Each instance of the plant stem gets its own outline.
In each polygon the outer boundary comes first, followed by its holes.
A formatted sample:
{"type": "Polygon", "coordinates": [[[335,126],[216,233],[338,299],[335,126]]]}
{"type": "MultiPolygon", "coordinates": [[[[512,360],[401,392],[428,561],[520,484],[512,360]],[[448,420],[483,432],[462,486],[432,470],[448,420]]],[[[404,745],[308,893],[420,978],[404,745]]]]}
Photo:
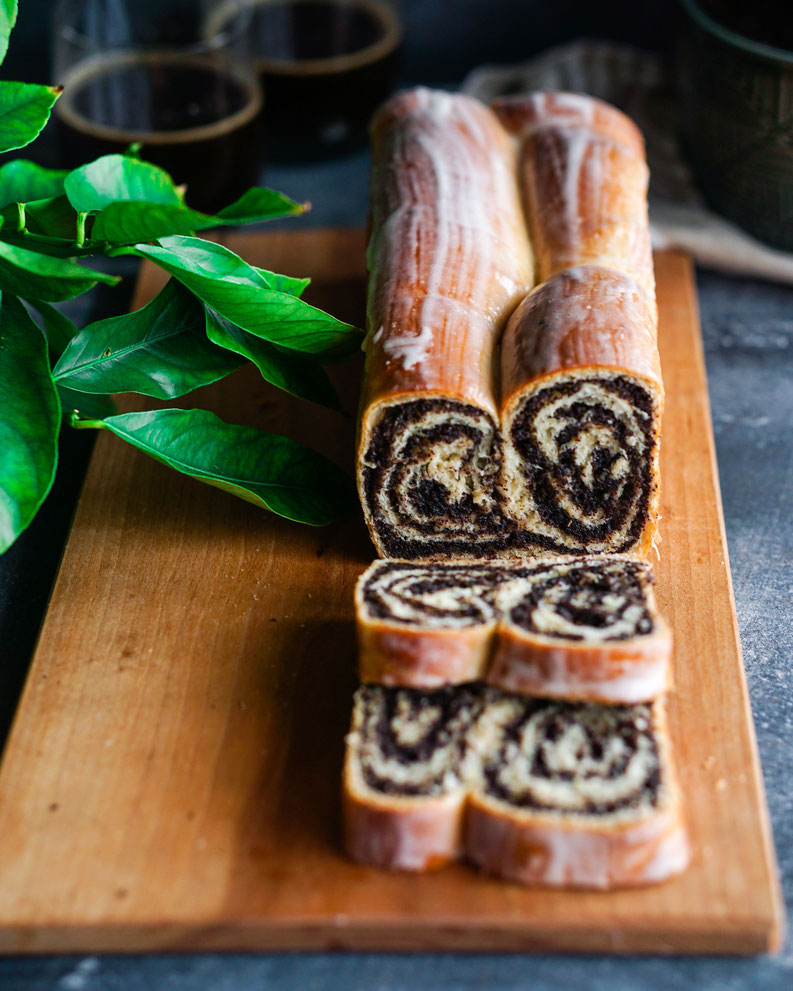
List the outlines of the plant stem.
{"type": "Polygon", "coordinates": [[[86,219],[88,215],[87,212],[81,211],[77,213],[77,230],[76,243],[78,247],[82,248],[85,243],[85,237],[86,219]]]}
{"type": "Polygon", "coordinates": [[[16,230],[21,233],[25,231],[26,219],[25,204],[21,202],[16,203],[18,213],[16,230]]]}
{"type": "Polygon", "coordinates": [[[104,421],[100,419],[87,419],[81,418],[79,413],[75,411],[71,414],[71,418],[70,422],[72,427],[76,429],[100,429],[104,428],[104,421]]]}

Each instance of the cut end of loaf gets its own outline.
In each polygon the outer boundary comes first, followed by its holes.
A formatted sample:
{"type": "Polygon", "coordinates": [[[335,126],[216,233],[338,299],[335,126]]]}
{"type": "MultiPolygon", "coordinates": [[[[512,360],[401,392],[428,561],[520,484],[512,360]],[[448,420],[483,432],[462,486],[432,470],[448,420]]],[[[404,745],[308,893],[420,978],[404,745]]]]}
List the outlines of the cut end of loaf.
{"type": "Polygon", "coordinates": [[[657,467],[660,420],[660,399],[645,380],[621,371],[584,369],[535,382],[519,391],[505,413],[501,479],[501,510],[514,526],[514,546],[530,553],[627,553],[648,549],[655,531],[659,495],[657,467]]]}
{"type": "Polygon", "coordinates": [[[380,556],[390,558],[433,561],[452,560],[522,559],[546,554],[619,553],[648,554],[655,533],[659,494],[657,468],[662,396],[647,379],[622,371],[583,369],[546,378],[518,390],[505,411],[503,437],[486,412],[471,405],[435,397],[388,403],[365,419],[358,475],[359,490],[367,524],[380,556]]]}
{"type": "Polygon", "coordinates": [[[372,818],[366,824],[368,842],[379,866],[406,868],[409,859],[416,870],[433,860],[454,858],[463,836],[462,854],[489,871],[527,883],[566,884],[600,887],[656,881],[683,868],[687,850],[674,775],[669,759],[662,705],[606,706],[525,699],[476,685],[430,693],[368,685],[358,691],[344,775],[348,849],[361,860],[365,841],[355,828],[367,809],[376,810],[383,842],[372,834],[372,818]],[[422,836],[426,837],[427,849],[422,853],[422,836]],[[503,843],[505,829],[512,837],[503,843]]]}
{"type": "Polygon", "coordinates": [[[384,403],[369,412],[363,423],[358,473],[359,494],[373,539],[381,556],[406,559],[472,558],[495,556],[506,546],[508,526],[498,507],[497,478],[500,461],[500,437],[490,415],[480,408],[448,398],[428,397],[384,403]]]}
{"type": "Polygon", "coordinates": [[[505,561],[472,564],[426,563],[387,560],[375,562],[358,580],[355,599],[359,652],[359,674],[362,681],[424,689],[482,679],[499,688],[525,695],[633,704],[657,697],[671,685],[671,635],[656,606],[651,565],[632,559],[608,556],[548,558],[521,565],[505,561]]]}

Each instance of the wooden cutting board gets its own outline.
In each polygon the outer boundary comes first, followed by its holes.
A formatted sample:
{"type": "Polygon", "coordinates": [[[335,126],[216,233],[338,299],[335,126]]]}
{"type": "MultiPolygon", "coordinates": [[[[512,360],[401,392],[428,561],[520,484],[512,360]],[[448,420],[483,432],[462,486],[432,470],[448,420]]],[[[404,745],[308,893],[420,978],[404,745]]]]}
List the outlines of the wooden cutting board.
{"type": "MultiPolygon", "coordinates": [[[[662,459],[663,495],[658,594],[675,633],[677,692],[670,701],[670,719],[695,857],[687,874],[657,887],[612,893],[529,890],[488,879],[461,865],[424,877],[392,875],[347,862],[340,848],[339,775],[356,669],[351,586],[374,554],[359,518],[322,531],[294,525],[170,471],[107,434],[100,436],[0,773],[0,949],[7,952],[206,949],[348,948],[626,951],[752,953],[778,946],[782,909],[735,619],[691,266],[684,256],[663,253],[656,258],[667,403],[662,459]]],[[[357,323],[363,316],[363,238],[357,231],[229,237],[231,247],[258,265],[316,279],[308,298],[357,323]]],[[[351,466],[354,421],[277,394],[247,369],[199,395],[227,420],[283,430],[351,466]]],[[[145,302],[162,284],[159,271],[144,267],[135,305],[145,302]]],[[[360,368],[355,361],[337,372],[352,411],[360,368]]]]}

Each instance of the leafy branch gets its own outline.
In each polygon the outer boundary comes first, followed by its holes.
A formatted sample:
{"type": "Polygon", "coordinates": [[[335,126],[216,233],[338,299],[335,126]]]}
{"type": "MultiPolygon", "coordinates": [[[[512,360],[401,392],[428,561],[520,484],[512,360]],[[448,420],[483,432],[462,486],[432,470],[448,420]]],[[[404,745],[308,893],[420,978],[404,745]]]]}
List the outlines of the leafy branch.
{"type": "MultiPolygon", "coordinates": [[[[207,409],[164,409],[119,415],[110,396],[124,391],[169,401],[224,377],[251,361],[267,382],[301,398],[338,410],[340,401],[322,365],[353,352],[360,344],[360,331],[301,299],[308,281],[255,268],[226,248],[195,236],[199,231],[300,215],[307,207],[267,188],[253,188],[213,216],[191,208],[166,171],[142,159],[135,145],[124,154],[105,156],[71,171],[48,169],[20,158],[0,166],[0,376],[4,400],[0,408],[0,553],[7,549],[32,520],[51,487],[56,468],[58,434],[63,422],[79,429],[104,429],[176,470],[295,521],[324,526],[354,504],[353,483],[337,466],[291,439],[242,425],[226,424],[207,409]],[[76,327],[53,303],[73,299],[100,283],[115,284],[119,278],[82,264],[86,258],[132,255],[159,265],[171,278],[157,296],[138,311],[76,327]]],[[[0,152],[21,148],[36,138],[47,121],[60,89],[21,82],[0,82],[0,152]]],[[[0,63],[4,57],[17,12],[17,0],[0,0],[0,63]]]]}

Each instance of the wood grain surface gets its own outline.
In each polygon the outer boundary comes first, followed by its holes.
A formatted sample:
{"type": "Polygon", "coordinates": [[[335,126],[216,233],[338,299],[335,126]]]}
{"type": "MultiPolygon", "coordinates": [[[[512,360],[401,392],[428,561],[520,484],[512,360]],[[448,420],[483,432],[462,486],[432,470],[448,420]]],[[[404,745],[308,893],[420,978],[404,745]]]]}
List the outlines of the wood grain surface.
{"type": "MultiPolygon", "coordinates": [[[[777,946],[782,910],[735,620],[691,267],[682,255],[656,256],[663,368],[668,396],[662,459],[663,492],[658,594],[674,632],[677,691],[670,704],[670,720],[695,856],[685,875],[657,887],[611,893],[528,890],[485,878],[461,865],[424,877],[387,874],[347,862],[340,848],[339,775],[356,669],[351,586],[374,554],[359,517],[323,531],[294,525],[170,471],[109,435],[100,436],[0,773],[0,951],[11,952],[204,949],[375,948],[752,953],[777,946]]],[[[363,315],[363,237],[358,231],[229,237],[228,243],[255,264],[316,279],[307,298],[359,323],[363,315]]],[[[351,468],[354,421],[278,394],[247,369],[199,395],[227,420],[273,428],[307,441],[351,468]]],[[[359,361],[335,370],[353,412],[359,361]]],[[[159,288],[159,272],[145,268],[136,304],[159,288]]]]}

